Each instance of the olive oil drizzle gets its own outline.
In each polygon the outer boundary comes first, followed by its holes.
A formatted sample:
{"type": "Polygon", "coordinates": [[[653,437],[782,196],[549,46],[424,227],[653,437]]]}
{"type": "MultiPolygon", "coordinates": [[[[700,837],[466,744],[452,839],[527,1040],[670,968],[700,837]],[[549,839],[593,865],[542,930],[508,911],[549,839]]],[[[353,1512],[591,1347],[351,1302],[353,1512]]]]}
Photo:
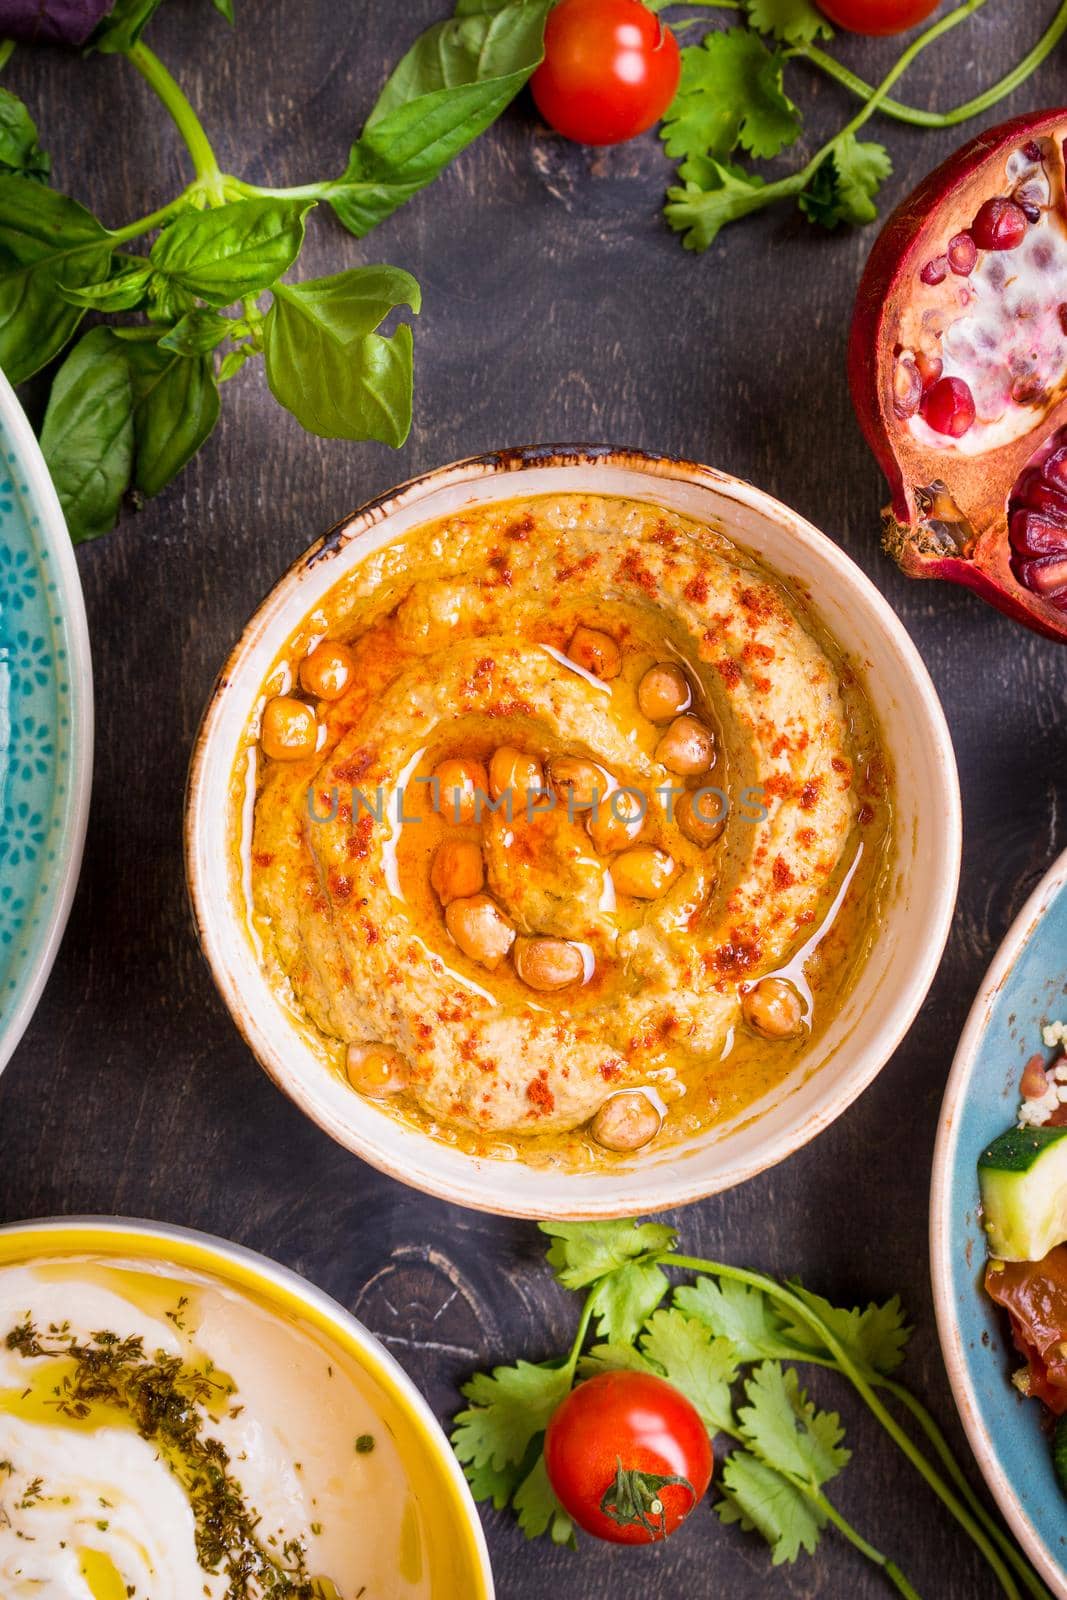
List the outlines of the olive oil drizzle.
{"type": "Polygon", "coordinates": [[[127,1414],[138,1435],[156,1447],[186,1492],[194,1514],[197,1558],[205,1572],[223,1572],[229,1581],[224,1600],[249,1600],[252,1595],[278,1600],[341,1600],[333,1581],[308,1573],[306,1548],[300,1539],[288,1539],[274,1555],[260,1538],[258,1512],[246,1505],[241,1484],[231,1473],[228,1453],[220,1440],[206,1436],[202,1409],[230,1390],[215,1377],[159,1350],[149,1357],[140,1336],[123,1337],[100,1330],[81,1343],[66,1325],[52,1325],[43,1336],[29,1317],[5,1335],[6,1348],[28,1360],[56,1357],[73,1364],[56,1386],[52,1401],[57,1413],[79,1421],[89,1418],[95,1406],[118,1408],[127,1414]]]}

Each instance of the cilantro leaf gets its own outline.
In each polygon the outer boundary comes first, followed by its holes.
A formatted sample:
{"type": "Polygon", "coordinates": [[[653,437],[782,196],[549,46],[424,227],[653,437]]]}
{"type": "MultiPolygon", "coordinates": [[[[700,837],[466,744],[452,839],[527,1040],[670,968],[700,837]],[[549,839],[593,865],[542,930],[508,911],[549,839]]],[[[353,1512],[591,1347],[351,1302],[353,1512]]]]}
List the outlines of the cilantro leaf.
{"type": "Polygon", "coordinates": [[[748,18],[751,26],[789,44],[808,44],[820,37],[828,39],[833,37],[833,30],[824,14],[818,10],[812,0],[748,0],[748,18]]]}
{"type": "Polygon", "coordinates": [[[769,49],[758,35],[743,27],[708,34],[701,45],[683,49],[680,87],[665,116],[662,135],[667,153],[673,157],[705,154],[724,159],[739,143],[754,156],[772,157],[799,137],[801,122],[796,108],[785,94],[782,82],[784,59],[769,49]]]}
{"type": "Polygon", "coordinates": [[[795,1368],[784,1368],[776,1362],[764,1362],[754,1369],[744,1388],[749,1403],[737,1409],[741,1431],[753,1451],[767,1465],[818,1487],[831,1479],[846,1465],[852,1452],[842,1447],[843,1431],[837,1413],[819,1412],[801,1388],[795,1368]]]}
{"type": "Polygon", "coordinates": [[[639,1258],[662,1253],[674,1247],[676,1232],[666,1225],[650,1223],[638,1224],[634,1219],[591,1223],[567,1223],[545,1222],[539,1225],[542,1232],[553,1240],[546,1257],[561,1285],[572,1290],[586,1288],[609,1273],[639,1258]]]}
{"type": "Polygon", "coordinates": [[[514,1495],[513,1504],[520,1525],[528,1540],[548,1532],[553,1543],[577,1549],[577,1542],[573,1523],[557,1499],[549,1480],[542,1451],[514,1495]]]}
{"type": "Polygon", "coordinates": [[[523,1463],[511,1463],[502,1468],[495,1468],[486,1461],[479,1464],[468,1463],[464,1465],[464,1471],[475,1501],[491,1501],[496,1510],[503,1510],[512,1500],[513,1496],[523,1480],[523,1463]]]}
{"type": "Polygon", "coordinates": [[[739,1523],[744,1531],[758,1531],[771,1547],[773,1565],[795,1562],[801,1550],[813,1555],[826,1519],[820,1508],[809,1500],[800,1489],[746,1450],[733,1450],[723,1465],[719,1484],[721,1496],[714,1509],[724,1524],[739,1523]]]}
{"type": "MultiPolygon", "coordinates": [[[[458,1414],[452,1440],[459,1461],[480,1468],[487,1466],[499,1471],[522,1461],[533,1438],[544,1430],[553,1412],[571,1388],[571,1375],[567,1367],[551,1367],[520,1361],[511,1367],[499,1366],[490,1373],[479,1373],[464,1386],[462,1392],[472,1405],[458,1414]]],[[[502,1492],[502,1483],[493,1484],[493,1493],[502,1492]]]]}
{"type": "MultiPolygon", "coordinates": [[[[818,1314],[854,1361],[863,1368],[886,1376],[895,1371],[904,1360],[905,1348],[912,1333],[898,1295],[883,1304],[870,1303],[865,1310],[833,1307],[826,1299],[791,1281],[790,1289],[818,1314]]],[[[800,1319],[788,1316],[783,1327],[783,1335],[801,1349],[834,1359],[818,1334],[800,1319]]]]}
{"type": "Polygon", "coordinates": [[[715,1337],[703,1323],[676,1310],[662,1310],[655,1313],[641,1339],[641,1349],[646,1358],[660,1369],[662,1375],[691,1400],[710,1431],[734,1431],[734,1422],[731,1387],[737,1376],[738,1356],[728,1339],[715,1337]]]}
{"type": "Polygon", "coordinates": [[[673,1298],[673,1305],[688,1315],[702,1321],[714,1334],[730,1340],[739,1361],[748,1362],[791,1355],[795,1351],[783,1341],[781,1320],[768,1298],[760,1289],[729,1279],[716,1280],[702,1275],[691,1285],[678,1287],[673,1298]]]}
{"type": "Polygon", "coordinates": [[[635,1262],[610,1273],[599,1282],[593,1294],[593,1303],[599,1335],[610,1343],[623,1344],[635,1340],[642,1327],[659,1305],[670,1286],[666,1276],[659,1267],[652,1263],[635,1262]]]}
{"type": "Polygon", "coordinates": [[[763,207],[778,196],[779,185],[765,185],[761,178],[733,165],[720,163],[712,158],[691,158],[678,170],[685,187],[671,186],[664,210],[668,223],[674,231],[682,233],[684,248],[700,252],[708,249],[724,225],[763,207]]]}
{"type": "Polygon", "coordinates": [[[873,221],[878,214],[874,199],[882,183],[892,172],[891,160],[883,145],[871,142],[860,143],[851,133],[837,139],[832,151],[821,162],[808,187],[798,198],[798,204],[809,220],[831,230],[843,223],[861,225],[873,221]]]}
{"type": "Polygon", "coordinates": [[[601,1372],[623,1370],[646,1372],[654,1370],[635,1345],[628,1343],[603,1343],[595,1346],[580,1359],[578,1365],[579,1374],[582,1378],[593,1376],[601,1372]]]}

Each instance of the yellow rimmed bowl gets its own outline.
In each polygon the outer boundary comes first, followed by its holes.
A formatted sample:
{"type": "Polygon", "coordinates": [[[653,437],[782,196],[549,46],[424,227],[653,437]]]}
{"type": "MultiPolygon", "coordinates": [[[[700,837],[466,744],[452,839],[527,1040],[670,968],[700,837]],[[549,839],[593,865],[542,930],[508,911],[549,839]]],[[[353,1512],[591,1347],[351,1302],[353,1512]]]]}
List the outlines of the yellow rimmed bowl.
{"type": "Polygon", "coordinates": [[[545,1218],[621,1217],[686,1204],[744,1181],[797,1151],[845,1110],[885,1065],[915,1017],[938,968],[954,909],[961,852],[960,798],[955,760],[944,715],[925,667],[900,620],[864,573],[834,542],[773,497],[730,475],[673,457],[597,446],[549,446],[498,452],[442,467],[364,505],[310,548],[278,582],[246,627],[215,684],[194,748],[186,799],[186,871],[202,948],[222,996],[250,1047],[273,1080],[331,1137],[398,1180],[455,1203],[506,1215],[545,1218]],[[740,1117],[676,1144],[598,1169],[571,1171],[480,1157],[437,1141],[356,1093],[323,1060],[261,967],[248,932],[247,902],[232,865],[231,796],[233,773],[268,674],[286,642],[332,588],[387,545],[428,521],[519,497],[570,493],[637,499],[718,527],[803,593],[846,655],[860,667],[896,778],[892,876],[874,946],[833,1022],[790,1075],[740,1117]]]}
{"type": "MultiPolygon", "coordinates": [[[[264,1256],[214,1236],[158,1222],[120,1218],[88,1216],[31,1221],[0,1226],[0,1266],[86,1256],[124,1263],[164,1263],[188,1272],[208,1276],[310,1331],[356,1365],[371,1407],[394,1442],[414,1501],[422,1555],[433,1600],[493,1600],[494,1588],[488,1553],[478,1513],[460,1467],[430,1408],[401,1367],[369,1331],[334,1300],[296,1274],[264,1256]]],[[[354,1514],[365,1515],[365,1508],[354,1507],[354,1514]]]]}

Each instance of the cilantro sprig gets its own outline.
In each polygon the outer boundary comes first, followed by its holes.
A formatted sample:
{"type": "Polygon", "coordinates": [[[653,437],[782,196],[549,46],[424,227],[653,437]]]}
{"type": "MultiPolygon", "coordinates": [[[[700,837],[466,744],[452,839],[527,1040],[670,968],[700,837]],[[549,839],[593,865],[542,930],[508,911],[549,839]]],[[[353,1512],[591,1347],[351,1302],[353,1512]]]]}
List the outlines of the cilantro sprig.
{"type": "MultiPolygon", "coordinates": [[[[666,154],[679,161],[678,183],[669,187],[664,216],[689,250],[705,251],[725,225],[779,201],[794,200],[808,220],[831,230],[843,224],[864,224],[876,219],[878,192],[892,170],[891,156],[883,144],[857,138],[860,129],[877,114],[924,127],[949,127],[984,112],[1024,81],[1067,33],[1067,0],[1032,50],[994,85],[970,101],[943,113],[911,107],[892,99],[889,92],[923,50],[974,15],[988,0],[965,0],[913,40],[876,88],[869,85],[820,48],[816,40],[832,38],[832,30],[812,0],[689,0],[651,0],[652,10],[705,8],[736,13],[737,24],[707,33],[701,43],[683,48],[680,87],[664,118],[661,133],[666,154]],[[802,138],[802,117],[785,86],[786,68],[797,59],[817,68],[864,102],[858,113],[796,170],[770,179],[738,163],[737,152],[758,159],[776,158],[802,138]]],[[[676,31],[688,30],[700,19],[690,16],[674,24],[676,31]]]]}
{"type": "Polygon", "coordinates": [[[775,1565],[813,1553],[829,1525],[881,1570],[898,1594],[919,1598],[895,1562],[869,1542],[843,1515],[826,1490],[851,1459],[838,1412],[821,1409],[805,1388],[798,1369],[807,1365],[845,1379],[984,1556],[1008,1600],[1050,1600],[1048,1591],[970,1487],[933,1415],[897,1378],[911,1332],[898,1297],[863,1307],[839,1307],[795,1281],[780,1282],[766,1274],[677,1253],[675,1231],[660,1223],[541,1224],[551,1241],[547,1259],[562,1287],[585,1294],[577,1331],[567,1356],[538,1363],[523,1361],[475,1376],[462,1390],[468,1405],[456,1415],[453,1443],[476,1497],[502,1509],[510,1504],[528,1538],[546,1534],[557,1544],[576,1546],[575,1527],[551,1490],[541,1445],[550,1418],[576,1381],[610,1369],[653,1372],[675,1385],[692,1402],[710,1433],[728,1442],[718,1453],[715,1511],[719,1519],[765,1539],[775,1565]],[[923,1438],[921,1446],[889,1407],[889,1400],[906,1413],[923,1438]],[[667,1272],[684,1272],[687,1280],[673,1287],[667,1272]]]}

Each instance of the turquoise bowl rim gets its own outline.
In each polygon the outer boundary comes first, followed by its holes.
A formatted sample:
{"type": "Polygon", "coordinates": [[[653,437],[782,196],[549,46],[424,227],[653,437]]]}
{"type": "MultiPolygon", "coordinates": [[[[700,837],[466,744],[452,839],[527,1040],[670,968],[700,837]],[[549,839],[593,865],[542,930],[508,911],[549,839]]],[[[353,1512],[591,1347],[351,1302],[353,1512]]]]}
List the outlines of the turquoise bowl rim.
{"type": "MultiPolygon", "coordinates": [[[[976,1460],[994,1499],[1030,1560],[1059,1600],[1067,1600],[1067,1507],[1053,1475],[1048,1444],[1042,1433],[1037,1405],[1016,1395],[1009,1382],[1009,1338],[995,1308],[979,1288],[985,1241],[980,1227],[977,1158],[985,1144],[1011,1122],[1017,1103],[1015,1063],[1000,1056],[993,1067],[982,1051],[991,1029],[1014,1025],[1012,979],[1049,909],[1067,892],[1067,850],[1051,866],[1014,921],[987,972],[963,1029],[946,1086],[935,1145],[930,1204],[931,1274],[939,1338],[955,1402],[976,1460]],[[997,1073],[995,1096],[985,1086],[980,1100],[974,1085],[993,1069],[997,1073]]],[[[1028,1029],[1018,1042],[1018,1065],[1041,1044],[1028,1029]]]]}
{"type": "Polygon", "coordinates": [[[57,619],[52,626],[65,651],[69,685],[68,775],[64,794],[55,797],[57,846],[54,860],[43,862],[39,879],[43,911],[15,974],[17,984],[0,1025],[0,1073],[5,1068],[25,1032],[50,974],[67,922],[79,876],[88,818],[93,766],[93,684],[88,628],[78,567],[62,509],[35,436],[8,379],[0,371],[0,428],[16,455],[23,482],[15,487],[30,529],[30,543],[46,561],[56,584],[57,619]]]}

